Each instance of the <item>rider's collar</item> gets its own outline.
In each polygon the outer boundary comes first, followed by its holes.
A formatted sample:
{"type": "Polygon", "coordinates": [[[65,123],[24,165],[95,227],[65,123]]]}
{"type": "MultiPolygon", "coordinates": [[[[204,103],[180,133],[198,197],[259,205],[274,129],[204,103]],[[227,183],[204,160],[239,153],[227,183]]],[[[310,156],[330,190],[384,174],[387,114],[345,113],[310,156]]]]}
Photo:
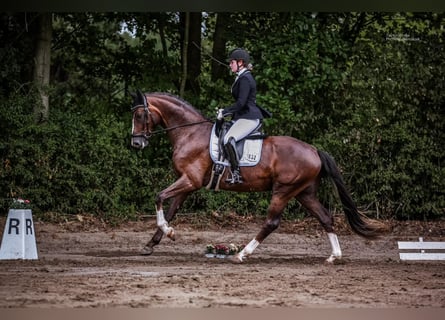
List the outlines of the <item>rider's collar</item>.
{"type": "Polygon", "coordinates": [[[244,68],[239,71],[236,73],[238,77],[242,74],[248,70],[248,69],[244,67],[244,68]]]}

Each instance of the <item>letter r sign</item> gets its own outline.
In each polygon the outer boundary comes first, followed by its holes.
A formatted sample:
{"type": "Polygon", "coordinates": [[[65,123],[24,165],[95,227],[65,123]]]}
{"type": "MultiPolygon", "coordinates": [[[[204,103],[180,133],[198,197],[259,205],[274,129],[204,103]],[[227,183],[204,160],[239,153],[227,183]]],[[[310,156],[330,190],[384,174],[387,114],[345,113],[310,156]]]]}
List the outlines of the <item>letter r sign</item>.
{"type": "MultiPolygon", "coordinates": [[[[10,234],[14,233],[15,235],[19,235],[20,233],[20,219],[15,218],[11,218],[7,221],[9,221],[8,228],[8,234],[10,234]]],[[[32,219],[28,218],[24,218],[24,228],[22,228],[25,235],[32,235],[33,233],[33,224],[32,219]]]]}
{"type": "Polygon", "coordinates": [[[0,249],[0,259],[38,259],[35,235],[32,217],[32,213],[30,209],[10,209],[8,215],[4,230],[3,237],[0,249]]]}

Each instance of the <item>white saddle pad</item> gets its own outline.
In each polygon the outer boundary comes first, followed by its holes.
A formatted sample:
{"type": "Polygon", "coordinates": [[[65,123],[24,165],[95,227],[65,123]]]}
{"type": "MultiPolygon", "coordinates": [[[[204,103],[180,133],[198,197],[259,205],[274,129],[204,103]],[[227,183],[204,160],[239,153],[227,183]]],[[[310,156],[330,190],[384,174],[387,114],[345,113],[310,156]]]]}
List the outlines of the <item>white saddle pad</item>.
{"type": "MultiPolygon", "coordinates": [[[[263,142],[263,139],[246,139],[244,145],[243,153],[239,165],[242,166],[255,166],[260,161],[263,142]]],[[[219,156],[218,139],[219,139],[216,135],[215,130],[215,126],[214,124],[210,138],[210,145],[209,150],[211,158],[214,162],[222,164],[226,166],[231,166],[226,158],[221,161],[218,160],[219,156]]]]}

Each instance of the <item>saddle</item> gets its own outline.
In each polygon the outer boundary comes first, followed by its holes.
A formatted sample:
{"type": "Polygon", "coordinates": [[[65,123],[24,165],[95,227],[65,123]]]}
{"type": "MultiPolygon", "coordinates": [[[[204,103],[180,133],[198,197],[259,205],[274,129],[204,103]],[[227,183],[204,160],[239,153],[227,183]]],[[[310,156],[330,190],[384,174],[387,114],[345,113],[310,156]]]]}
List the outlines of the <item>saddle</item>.
{"type": "MultiPolygon", "coordinates": [[[[205,187],[208,189],[218,190],[220,180],[226,168],[230,165],[229,161],[225,158],[223,150],[223,139],[226,133],[234,123],[231,121],[218,120],[213,126],[210,138],[210,145],[209,150],[211,158],[213,162],[212,175],[209,184],[205,187]]],[[[260,162],[263,139],[267,137],[261,130],[262,124],[260,123],[257,128],[246,137],[236,143],[236,150],[240,159],[239,164],[240,167],[250,166],[254,166],[260,162]]]]}

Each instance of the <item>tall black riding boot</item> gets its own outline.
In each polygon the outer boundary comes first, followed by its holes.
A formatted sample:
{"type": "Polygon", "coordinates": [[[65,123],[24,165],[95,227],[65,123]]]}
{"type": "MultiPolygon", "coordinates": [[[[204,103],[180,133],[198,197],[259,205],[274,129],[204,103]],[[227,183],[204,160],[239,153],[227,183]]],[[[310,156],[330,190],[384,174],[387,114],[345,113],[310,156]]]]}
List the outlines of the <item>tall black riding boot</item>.
{"type": "Polygon", "coordinates": [[[231,184],[235,184],[244,183],[240,174],[239,163],[239,159],[238,155],[236,151],[236,143],[234,138],[230,138],[227,144],[224,145],[225,151],[229,161],[231,165],[231,177],[230,177],[225,181],[231,184]]]}

